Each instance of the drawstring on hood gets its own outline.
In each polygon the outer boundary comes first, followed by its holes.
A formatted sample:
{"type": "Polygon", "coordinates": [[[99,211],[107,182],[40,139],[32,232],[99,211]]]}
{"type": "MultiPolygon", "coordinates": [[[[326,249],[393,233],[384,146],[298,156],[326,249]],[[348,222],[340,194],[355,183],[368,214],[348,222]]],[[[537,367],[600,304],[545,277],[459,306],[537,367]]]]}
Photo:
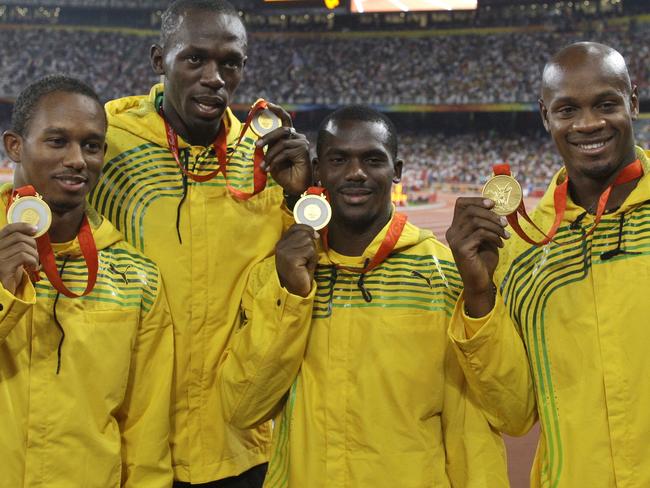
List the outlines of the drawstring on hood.
{"type": "Polygon", "coordinates": [[[620,216],[619,223],[618,239],[616,247],[612,250],[606,251],[601,254],[600,259],[604,261],[608,260],[620,254],[639,254],[641,253],[631,251],[627,251],[622,248],[623,231],[624,225],[624,219],[625,215],[623,212],[620,216]]]}
{"type": "MultiPolygon", "coordinates": [[[[188,185],[188,179],[185,173],[182,173],[182,181],[183,193],[181,199],[178,204],[177,209],[176,223],[176,227],[179,244],[182,244],[182,238],[180,228],[181,208],[186,199],[187,195],[188,185]]],[[[182,150],[183,158],[183,164],[186,170],[188,169],[189,161],[189,149],[186,148],[182,150]]]]}
{"type": "MultiPolygon", "coordinates": [[[[365,273],[361,272],[358,280],[357,285],[363,296],[364,300],[368,303],[372,302],[372,295],[369,290],[366,289],[364,281],[365,279],[365,273]]],[[[364,268],[368,266],[371,259],[367,258],[364,263],[364,268]]]]}
{"type": "MultiPolygon", "coordinates": [[[[56,307],[58,303],[60,294],[58,290],[53,305],[53,317],[56,324],[61,333],[61,337],[57,349],[57,363],[56,374],[58,375],[60,371],[61,367],[62,346],[65,338],[65,332],[57,316],[56,307]]],[[[69,258],[66,255],[59,271],[60,278],[62,278],[64,270],[69,258]]]]}

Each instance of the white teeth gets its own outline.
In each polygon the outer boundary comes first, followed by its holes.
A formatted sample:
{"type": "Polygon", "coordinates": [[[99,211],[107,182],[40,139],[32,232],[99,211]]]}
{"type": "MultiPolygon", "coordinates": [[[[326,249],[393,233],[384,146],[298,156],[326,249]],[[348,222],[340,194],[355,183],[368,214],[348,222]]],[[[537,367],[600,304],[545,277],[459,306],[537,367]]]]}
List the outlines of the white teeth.
{"type": "Polygon", "coordinates": [[[579,147],[584,150],[592,150],[601,148],[605,146],[605,142],[598,142],[600,143],[588,144],[580,144],[579,147]]]}

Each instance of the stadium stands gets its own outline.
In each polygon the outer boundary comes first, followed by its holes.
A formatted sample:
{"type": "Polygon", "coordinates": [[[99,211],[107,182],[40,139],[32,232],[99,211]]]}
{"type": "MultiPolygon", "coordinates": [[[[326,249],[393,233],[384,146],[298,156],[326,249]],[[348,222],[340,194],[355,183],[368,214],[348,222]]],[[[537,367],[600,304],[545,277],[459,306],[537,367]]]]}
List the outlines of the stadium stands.
{"type": "MultiPolygon", "coordinates": [[[[554,28],[520,29],[486,29],[429,31],[319,34],[284,33],[277,35],[252,33],[245,79],[237,95],[238,102],[246,106],[261,96],[299,111],[352,103],[368,103],[403,112],[434,109],[445,111],[491,110],[492,103],[500,110],[535,111],[541,69],[545,60],[561,46],[577,40],[596,40],[612,45],[625,55],[634,81],[638,84],[642,100],[650,101],[650,21],[633,19],[576,32],[557,32],[554,28]]],[[[158,39],[154,31],[6,25],[0,28],[0,95],[8,104],[24,84],[46,74],[60,72],[77,76],[92,84],[104,99],[145,92],[156,80],[147,61],[149,46],[158,39]]],[[[425,125],[417,132],[408,127],[401,135],[401,156],[407,163],[403,190],[414,199],[426,201],[433,188],[443,185],[474,185],[486,180],[492,164],[504,161],[511,163],[527,193],[534,192],[545,185],[560,163],[547,136],[532,129],[506,135],[480,127],[470,127],[457,133],[442,135],[439,125],[425,125]]],[[[650,146],[650,120],[645,119],[637,126],[637,139],[646,147],[650,146]]],[[[128,6],[130,0],[103,0],[106,5],[128,6]]],[[[140,5],[158,6],[167,2],[148,0],[140,5]]],[[[68,0],[73,5],[89,3],[84,0],[68,0]]],[[[0,118],[0,128],[6,128],[9,122],[0,118]]]]}
{"type": "MultiPolygon", "coordinates": [[[[630,72],[639,86],[641,99],[650,99],[650,24],[643,23],[630,30],[611,30],[595,33],[524,32],[454,35],[357,37],[353,34],[306,37],[297,34],[278,36],[252,35],[245,83],[241,87],[237,98],[247,105],[260,96],[286,104],[327,104],[368,103],[380,105],[393,104],[464,104],[535,103],[539,89],[540,70],[545,60],[560,47],[576,40],[596,40],[614,46],[628,59],[630,72]]],[[[33,28],[0,28],[0,96],[11,98],[30,80],[49,73],[64,72],[83,78],[94,86],[105,99],[146,91],[156,79],[147,62],[149,46],[156,41],[156,36],[113,31],[33,28]]]]}

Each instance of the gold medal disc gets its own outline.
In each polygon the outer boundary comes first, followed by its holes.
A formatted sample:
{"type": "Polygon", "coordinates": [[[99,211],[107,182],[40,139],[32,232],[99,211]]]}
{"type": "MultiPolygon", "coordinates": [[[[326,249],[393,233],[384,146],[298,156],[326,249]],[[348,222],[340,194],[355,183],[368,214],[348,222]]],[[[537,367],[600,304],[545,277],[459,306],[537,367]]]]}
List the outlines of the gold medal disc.
{"type": "Polygon", "coordinates": [[[324,195],[307,194],[303,194],[294,207],[293,213],[296,223],[307,225],[318,231],[326,226],[330,221],[332,212],[329,203],[324,195]]]}
{"type": "Polygon", "coordinates": [[[523,194],[521,187],[517,181],[512,176],[504,175],[496,175],[486,182],[482,190],[482,196],[491,200],[495,203],[493,210],[496,214],[506,216],[515,212],[519,206],[522,200],[523,194]]]}
{"type": "Polygon", "coordinates": [[[272,131],[280,127],[282,123],[279,117],[267,108],[262,110],[255,115],[251,122],[251,127],[258,137],[262,137],[272,131]]]}
{"type": "Polygon", "coordinates": [[[45,201],[39,196],[25,196],[21,197],[16,197],[12,204],[7,211],[7,218],[8,224],[22,222],[27,223],[36,227],[37,231],[33,237],[40,237],[48,231],[52,220],[51,210],[45,201]]]}

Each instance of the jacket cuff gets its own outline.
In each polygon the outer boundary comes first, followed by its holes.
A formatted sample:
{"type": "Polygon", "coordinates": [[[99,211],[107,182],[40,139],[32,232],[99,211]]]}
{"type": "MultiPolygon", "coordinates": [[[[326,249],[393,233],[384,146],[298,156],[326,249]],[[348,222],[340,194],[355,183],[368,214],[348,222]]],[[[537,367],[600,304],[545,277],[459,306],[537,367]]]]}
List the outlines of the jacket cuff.
{"type": "Polygon", "coordinates": [[[23,272],[23,278],[16,291],[13,295],[0,284],[0,340],[5,338],[25,312],[28,309],[35,304],[36,300],[35,290],[26,272],[23,272]]]}
{"type": "Polygon", "coordinates": [[[311,307],[313,303],[317,287],[315,282],[313,279],[310,293],[305,297],[290,293],[286,288],[281,285],[276,270],[273,274],[273,278],[269,281],[274,290],[276,313],[281,317],[288,314],[294,315],[304,309],[305,305],[311,307]]]}
{"type": "Polygon", "coordinates": [[[502,305],[501,295],[497,293],[495,300],[495,305],[489,313],[483,317],[475,318],[470,317],[465,313],[464,294],[464,290],[459,296],[451,319],[448,334],[450,338],[463,352],[470,353],[478,349],[494,335],[498,324],[499,309],[502,305]],[[468,331],[471,335],[468,339],[468,331]]]}

